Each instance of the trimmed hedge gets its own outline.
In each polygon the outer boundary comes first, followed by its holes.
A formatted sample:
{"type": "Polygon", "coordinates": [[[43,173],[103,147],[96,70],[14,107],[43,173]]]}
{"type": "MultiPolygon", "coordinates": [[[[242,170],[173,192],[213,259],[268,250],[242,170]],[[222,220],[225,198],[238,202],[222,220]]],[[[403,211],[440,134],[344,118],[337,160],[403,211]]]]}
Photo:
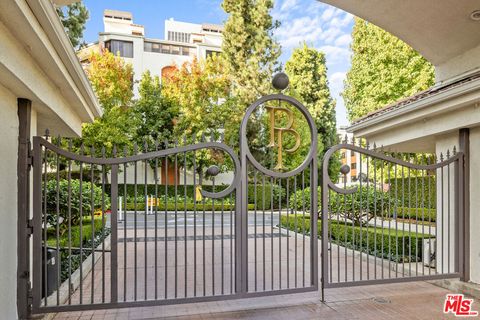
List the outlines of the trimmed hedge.
{"type": "MultiPolygon", "coordinates": [[[[278,199],[280,194],[284,198],[285,191],[281,187],[268,184],[265,187],[265,209],[271,209],[271,194],[273,189],[274,200],[273,200],[274,208],[278,208],[278,199]]],[[[257,209],[263,209],[263,188],[261,185],[257,185],[256,194],[257,192],[257,209]]],[[[253,185],[248,185],[248,200],[250,204],[254,203],[255,193],[255,189],[253,185]]],[[[145,184],[137,184],[137,197],[144,197],[145,193],[145,184]]],[[[135,184],[127,184],[127,196],[131,197],[135,196],[135,184]]],[[[195,194],[193,185],[186,185],[187,197],[193,199],[195,194]]],[[[167,185],[167,191],[168,197],[175,197],[175,186],[171,185],[167,185]]],[[[155,195],[155,184],[147,184],[147,195],[155,195]]],[[[185,197],[185,190],[183,185],[177,185],[177,192],[178,196],[185,197]]],[[[161,185],[157,185],[159,198],[165,195],[165,185],[161,185]]],[[[118,185],[119,196],[124,196],[124,187],[123,183],[118,185]]],[[[206,185],[201,188],[206,191],[213,191],[213,186],[206,185]]],[[[217,192],[226,188],[228,186],[223,185],[219,186],[215,186],[215,191],[217,192]]],[[[111,185],[108,183],[105,187],[106,193],[110,195],[111,185]]],[[[220,203],[221,199],[216,199],[216,203],[220,203]]],[[[230,198],[230,195],[224,198],[225,199],[230,198]]],[[[233,197],[235,196],[233,192],[233,197]]]]}
{"type": "Polygon", "coordinates": [[[434,222],[436,221],[436,209],[432,209],[422,208],[421,207],[417,208],[400,207],[396,209],[396,215],[395,212],[395,208],[392,209],[389,215],[390,218],[396,217],[404,219],[415,219],[419,221],[434,222]]]}
{"type": "Polygon", "coordinates": [[[436,176],[423,176],[425,177],[395,178],[389,180],[390,188],[389,192],[393,197],[397,197],[401,206],[409,207],[410,206],[414,206],[417,202],[419,207],[432,208],[436,208],[436,176]],[[408,187],[410,182],[410,188],[408,187]],[[423,185],[423,191],[421,190],[423,185]]]}
{"type": "MultiPolygon", "coordinates": [[[[175,203],[168,203],[166,208],[164,204],[157,205],[157,211],[160,213],[165,210],[170,211],[175,211],[175,203]]],[[[215,200],[214,211],[221,212],[222,208],[221,200],[215,200]]],[[[231,204],[223,204],[223,210],[226,211],[234,210],[235,206],[231,204]]],[[[143,202],[141,203],[137,202],[136,210],[141,211],[145,211],[145,203],[143,202]]],[[[185,211],[185,204],[182,202],[178,202],[176,209],[178,211],[185,211]]],[[[203,211],[203,205],[201,201],[196,204],[196,211],[198,212],[203,211]]],[[[187,203],[186,210],[189,211],[194,211],[195,207],[193,203],[187,203]]],[[[135,210],[135,203],[127,203],[127,210],[131,211],[135,210]]],[[[212,203],[208,204],[205,204],[205,211],[212,211],[212,203]]],[[[248,210],[254,210],[254,204],[248,204],[248,210]]],[[[155,205],[153,208],[155,211],[155,205]]]]}
{"type": "MultiPolygon", "coordinates": [[[[293,209],[301,211],[305,208],[306,212],[310,210],[311,198],[311,191],[310,187],[306,187],[306,188],[298,190],[290,196],[289,203],[290,208],[293,209]]],[[[318,208],[320,211],[321,205],[321,188],[319,185],[317,189],[318,208]]]]}
{"type": "MultiPolygon", "coordinates": [[[[421,261],[422,251],[423,239],[433,237],[428,234],[417,234],[413,232],[390,230],[385,228],[377,227],[375,233],[375,228],[371,226],[367,227],[362,227],[339,223],[332,221],[330,227],[332,239],[336,244],[367,253],[382,258],[397,262],[421,261]],[[382,239],[383,241],[383,252],[382,249],[382,239]]],[[[281,216],[281,225],[291,230],[301,233],[309,233],[310,229],[310,218],[299,216],[295,220],[295,216],[281,216]]],[[[318,233],[320,238],[321,222],[319,219],[318,224],[318,233]]]]}

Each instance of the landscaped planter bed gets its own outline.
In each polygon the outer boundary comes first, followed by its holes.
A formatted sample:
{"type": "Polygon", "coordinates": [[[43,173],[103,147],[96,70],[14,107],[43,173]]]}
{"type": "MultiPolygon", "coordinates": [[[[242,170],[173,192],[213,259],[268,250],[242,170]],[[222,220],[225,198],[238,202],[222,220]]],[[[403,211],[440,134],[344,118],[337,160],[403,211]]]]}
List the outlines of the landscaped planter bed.
{"type": "MultiPolygon", "coordinates": [[[[331,221],[329,227],[331,234],[332,242],[339,245],[367,253],[375,256],[393,261],[400,262],[421,261],[423,243],[423,239],[430,238],[432,235],[385,228],[369,226],[367,227],[354,226],[343,222],[331,221]]],[[[310,217],[298,215],[296,219],[294,215],[281,216],[281,226],[300,233],[310,234],[310,217]]],[[[318,226],[318,236],[321,237],[321,227],[322,223],[320,219],[317,224],[318,226]]]]}

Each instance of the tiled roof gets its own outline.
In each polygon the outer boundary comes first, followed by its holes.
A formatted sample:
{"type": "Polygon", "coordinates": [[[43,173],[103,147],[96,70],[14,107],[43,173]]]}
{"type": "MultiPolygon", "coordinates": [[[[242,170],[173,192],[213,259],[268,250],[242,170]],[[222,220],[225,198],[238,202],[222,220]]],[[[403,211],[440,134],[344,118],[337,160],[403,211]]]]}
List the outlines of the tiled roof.
{"type": "Polygon", "coordinates": [[[394,103],[387,105],[380,109],[370,113],[365,116],[353,121],[353,125],[365,122],[372,119],[384,114],[403,108],[413,103],[438,94],[453,88],[461,86],[472,81],[480,78],[480,72],[476,72],[468,76],[455,81],[444,84],[436,85],[426,90],[420,92],[414,95],[400,100],[394,103]]]}

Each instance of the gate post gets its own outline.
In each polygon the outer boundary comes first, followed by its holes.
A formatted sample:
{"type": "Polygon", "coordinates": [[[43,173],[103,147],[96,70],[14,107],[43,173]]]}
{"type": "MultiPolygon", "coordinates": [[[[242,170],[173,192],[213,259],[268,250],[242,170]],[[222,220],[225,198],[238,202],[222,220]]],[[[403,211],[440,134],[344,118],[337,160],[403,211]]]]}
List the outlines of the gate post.
{"type": "Polygon", "coordinates": [[[17,170],[17,190],[18,194],[17,201],[17,294],[17,311],[19,319],[28,319],[30,316],[30,250],[29,242],[31,233],[29,228],[30,214],[30,171],[31,167],[30,148],[31,107],[31,100],[19,98],[18,101],[18,116],[19,124],[18,147],[17,170]]]}
{"type": "Polygon", "coordinates": [[[459,212],[460,221],[459,222],[463,232],[460,234],[459,247],[462,251],[462,259],[459,261],[461,265],[459,272],[461,272],[461,280],[467,282],[470,280],[470,157],[469,128],[462,128],[459,132],[459,151],[463,153],[463,161],[459,161],[461,165],[463,162],[463,168],[460,168],[461,175],[460,177],[460,185],[456,188],[461,188],[463,195],[459,200],[463,212],[459,212]]]}

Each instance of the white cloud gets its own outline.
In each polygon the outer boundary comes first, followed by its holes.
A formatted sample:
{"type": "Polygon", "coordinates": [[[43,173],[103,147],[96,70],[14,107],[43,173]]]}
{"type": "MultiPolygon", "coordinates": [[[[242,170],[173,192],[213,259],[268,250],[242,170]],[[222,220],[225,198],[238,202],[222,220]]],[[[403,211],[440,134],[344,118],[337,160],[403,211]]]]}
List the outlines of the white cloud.
{"type": "Polygon", "coordinates": [[[345,48],[329,45],[325,45],[318,48],[325,53],[326,57],[327,63],[334,64],[341,63],[348,64],[350,59],[350,50],[345,48]]]}
{"type": "Polygon", "coordinates": [[[321,17],[321,18],[323,21],[327,21],[333,17],[335,13],[335,8],[333,7],[328,7],[323,13],[321,17]]]}
{"type": "Polygon", "coordinates": [[[345,34],[341,36],[337,38],[336,37],[335,43],[334,41],[335,46],[344,47],[348,47],[350,44],[352,40],[352,39],[350,34],[345,34]]]}
{"type": "Polygon", "coordinates": [[[285,0],[281,6],[280,9],[280,11],[286,11],[294,9],[297,5],[298,4],[298,0],[285,0]]]}
{"type": "Polygon", "coordinates": [[[322,30],[321,26],[318,22],[318,18],[315,17],[313,18],[307,16],[284,22],[280,28],[275,33],[282,46],[286,48],[291,48],[296,46],[300,43],[304,41],[308,43],[314,44],[321,38],[322,34],[322,30]]]}

